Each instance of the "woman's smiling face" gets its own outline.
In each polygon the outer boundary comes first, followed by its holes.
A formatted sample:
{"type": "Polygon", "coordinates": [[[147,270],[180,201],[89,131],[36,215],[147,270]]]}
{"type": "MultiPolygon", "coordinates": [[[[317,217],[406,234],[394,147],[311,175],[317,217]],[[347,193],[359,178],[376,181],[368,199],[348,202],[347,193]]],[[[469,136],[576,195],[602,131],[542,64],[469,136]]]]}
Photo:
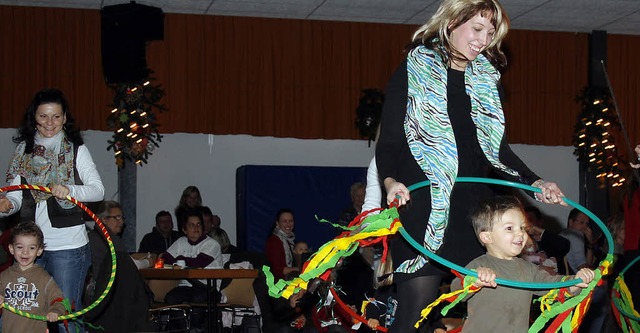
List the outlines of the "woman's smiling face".
{"type": "Polygon", "coordinates": [[[64,125],[66,122],[66,118],[60,104],[52,103],[48,103],[39,105],[35,112],[36,128],[39,134],[46,138],[50,138],[55,136],[62,130],[64,125]]]}
{"type": "Polygon", "coordinates": [[[287,234],[289,234],[293,231],[294,225],[294,221],[293,214],[292,214],[288,212],[283,212],[285,213],[280,214],[279,218],[277,222],[277,226],[283,231],[287,234]]]}
{"type": "Polygon", "coordinates": [[[474,60],[492,41],[496,30],[494,26],[491,22],[491,16],[484,17],[479,13],[451,31],[450,36],[452,47],[468,60],[466,61],[452,60],[452,68],[459,70],[464,70],[468,62],[474,60]]]}

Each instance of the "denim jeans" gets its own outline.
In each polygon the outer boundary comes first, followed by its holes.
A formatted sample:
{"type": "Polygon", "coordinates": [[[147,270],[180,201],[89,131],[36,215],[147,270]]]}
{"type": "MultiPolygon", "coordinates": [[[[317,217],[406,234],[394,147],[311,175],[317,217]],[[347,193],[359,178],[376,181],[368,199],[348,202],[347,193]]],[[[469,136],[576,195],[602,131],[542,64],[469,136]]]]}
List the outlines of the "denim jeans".
{"type": "MultiPolygon", "coordinates": [[[[74,306],[74,312],[84,308],[81,301],[87,273],[91,263],[91,255],[89,243],[79,248],[66,250],[52,251],[44,251],[43,255],[35,262],[43,267],[53,278],[62,291],[65,298],[68,298],[74,306]]],[[[69,332],[76,332],[75,323],[72,319],[69,323],[69,332]]],[[[62,322],[59,325],[59,332],[65,332],[62,322]]],[[[80,325],[78,325],[80,332],[84,332],[84,328],[80,325]]]]}

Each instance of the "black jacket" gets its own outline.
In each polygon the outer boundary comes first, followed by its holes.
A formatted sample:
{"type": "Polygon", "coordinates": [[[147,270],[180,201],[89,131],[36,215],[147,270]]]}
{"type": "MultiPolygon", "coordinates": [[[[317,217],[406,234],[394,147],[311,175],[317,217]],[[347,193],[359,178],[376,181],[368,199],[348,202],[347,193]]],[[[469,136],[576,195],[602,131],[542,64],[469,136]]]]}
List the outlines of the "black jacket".
{"type": "Polygon", "coordinates": [[[173,230],[167,239],[154,226],[152,232],[145,235],[141,241],[138,252],[142,253],[147,252],[158,254],[163,253],[179,238],[183,236],[183,233],[173,230]]]}

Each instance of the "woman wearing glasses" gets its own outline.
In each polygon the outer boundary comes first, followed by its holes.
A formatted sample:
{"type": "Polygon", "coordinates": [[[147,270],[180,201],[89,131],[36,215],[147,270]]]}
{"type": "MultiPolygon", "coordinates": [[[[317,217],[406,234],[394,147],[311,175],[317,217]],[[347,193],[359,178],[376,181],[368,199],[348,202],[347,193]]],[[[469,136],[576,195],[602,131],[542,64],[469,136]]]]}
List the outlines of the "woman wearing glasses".
{"type": "MultiPolygon", "coordinates": [[[[149,254],[139,259],[135,259],[130,256],[120,236],[124,226],[125,220],[121,205],[115,201],[104,201],[97,210],[97,214],[103,222],[112,240],[115,250],[117,271],[110,294],[93,310],[89,312],[85,318],[97,327],[101,327],[104,329],[89,329],[89,332],[134,332],[149,331],[150,328],[147,321],[147,314],[150,304],[150,298],[146,291],[145,282],[137,272],[138,268],[149,268],[155,260],[155,255],[149,254]]],[[[107,242],[102,232],[95,228],[89,232],[89,242],[91,247],[92,263],[92,274],[91,283],[87,289],[88,302],[94,302],[106,288],[111,277],[112,265],[112,260],[107,242]]]]}
{"type": "MultiPolygon", "coordinates": [[[[46,249],[36,262],[52,275],[66,297],[76,305],[76,310],[82,308],[81,297],[85,279],[91,260],[87,234],[82,216],[82,211],[64,198],[71,196],[82,202],[100,202],[104,196],[104,188],[95,165],[69,110],[68,102],[62,92],[56,89],[44,89],[37,93],[26,110],[22,124],[13,140],[18,144],[7,172],[7,182],[12,185],[24,184],[39,185],[51,188],[51,194],[40,191],[13,191],[0,198],[0,216],[9,215],[20,211],[20,220],[34,220],[44,233],[46,249]]],[[[70,323],[69,331],[75,331],[74,323],[70,323]]]]}
{"type": "MultiPolygon", "coordinates": [[[[104,201],[100,206],[97,212],[98,217],[102,220],[111,237],[116,252],[128,252],[120,236],[124,228],[125,221],[125,217],[122,210],[122,206],[117,201],[104,201]]],[[[105,257],[110,255],[110,251],[101,231],[95,229],[89,233],[89,242],[91,247],[92,265],[91,265],[94,278],[99,274],[110,274],[110,267],[102,267],[105,257]]],[[[143,256],[138,259],[131,257],[135,266],[139,269],[151,267],[155,261],[156,255],[149,253],[145,256],[143,256]]]]}

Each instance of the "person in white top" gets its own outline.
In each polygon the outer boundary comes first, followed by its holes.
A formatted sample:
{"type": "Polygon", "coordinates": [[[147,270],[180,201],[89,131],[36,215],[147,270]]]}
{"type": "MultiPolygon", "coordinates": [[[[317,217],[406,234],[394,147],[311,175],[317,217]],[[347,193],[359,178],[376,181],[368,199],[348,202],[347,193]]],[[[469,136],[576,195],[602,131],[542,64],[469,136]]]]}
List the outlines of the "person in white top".
{"type": "MultiPolygon", "coordinates": [[[[174,264],[179,260],[183,260],[187,267],[195,268],[216,269],[223,268],[223,259],[220,246],[214,239],[203,233],[202,213],[198,210],[185,210],[183,217],[184,224],[181,230],[186,234],[176,241],[161,255],[166,264],[174,264]]],[[[206,280],[199,280],[191,279],[189,280],[181,280],[178,286],[168,292],[165,296],[165,302],[170,304],[191,303],[206,303],[208,298],[207,293],[206,280]]],[[[191,315],[191,320],[192,328],[203,328],[205,322],[206,314],[202,308],[194,308],[191,315]]],[[[220,280],[215,287],[219,290],[220,284],[220,280]]],[[[214,293],[217,298],[219,297],[219,293],[214,293]]],[[[216,299],[217,303],[220,299],[216,299]]]]}
{"type": "MultiPolygon", "coordinates": [[[[82,308],[81,298],[86,274],[91,263],[91,257],[87,233],[80,208],[65,199],[68,195],[82,202],[100,202],[104,196],[104,188],[95,165],[69,110],[68,102],[62,92],[56,89],[43,89],[36,94],[25,113],[23,122],[14,141],[17,145],[7,173],[7,182],[12,185],[25,184],[45,186],[51,188],[51,193],[36,190],[12,191],[0,197],[0,217],[10,215],[20,211],[21,220],[34,220],[42,230],[46,247],[44,253],[37,261],[54,279],[68,299],[75,305],[75,311],[82,308]]],[[[70,323],[69,331],[75,331],[74,323],[70,323]]]]}
{"type": "Polygon", "coordinates": [[[371,160],[367,170],[366,187],[364,202],[362,207],[362,211],[368,211],[373,209],[380,208],[382,203],[382,189],[378,175],[375,156],[371,160]]]}
{"type": "MultiPolygon", "coordinates": [[[[184,236],[180,238],[169,247],[165,253],[161,254],[165,264],[175,264],[179,260],[184,260],[186,267],[196,268],[219,269],[223,268],[223,264],[221,248],[217,241],[203,233],[202,214],[197,210],[190,210],[185,212],[185,223],[183,227],[184,236]]],[[[199,284],[194,280],[181,280],[178,288],[171,291],[166,295],[166,302],[174,304],[185,302],[206,302],[206,296],[204,292],[206,284],[206,280],[200,280],[199,284]],[[177,289],[182,292],[174,296],[173,291],[177,289]],[[179,287],[187,287],[187,289],[179,287]]]]}

